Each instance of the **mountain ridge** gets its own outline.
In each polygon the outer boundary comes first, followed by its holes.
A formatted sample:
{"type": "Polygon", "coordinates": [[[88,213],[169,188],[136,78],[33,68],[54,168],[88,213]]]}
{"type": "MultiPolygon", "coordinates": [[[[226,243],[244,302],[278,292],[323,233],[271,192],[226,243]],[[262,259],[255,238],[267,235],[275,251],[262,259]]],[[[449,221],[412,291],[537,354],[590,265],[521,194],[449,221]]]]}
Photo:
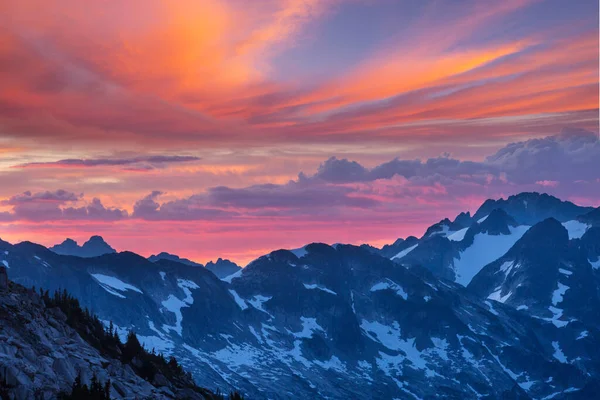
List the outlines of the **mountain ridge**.
{"type": "Polygon", "coordinates": [[[449,398],[584,398],[600,375],[594,354],[600,340],[596,303],[590,301],[600,286],[600,229],[578,220],[544,220],[530,226],[521,224],[502,206],[477,219],[466,213],[459,215],[460,223],[451,229],[431,229],[433,234],[399,240],[382,250],[370,246],[312,243],[295,250],[276,250],[262,256],[221,280],[211,271],[164,258],[154,262],[128,251],[87,259],[58,255],[36,244],[0,242],[0,263],[7,263],[15,280],[28,285],[64,286],[105,321],[112,320],[120,332],[135,328],[141,342],[177,357],[203,387],[240,388],[249,398],[285,398],[293,395],[308,398],[392,398],[445,396],[449,398]],[[507,273],[531,271],[505,280],[502,266],[510,260],[524,265],[507,273]],[[556,263],[547,271],[540,269],[547,264],[538,254],[556,263]],[[545,273],[546,283],[533,272],[545,273]],[[579,297],[574,287],[585,289],[579,297]]]}

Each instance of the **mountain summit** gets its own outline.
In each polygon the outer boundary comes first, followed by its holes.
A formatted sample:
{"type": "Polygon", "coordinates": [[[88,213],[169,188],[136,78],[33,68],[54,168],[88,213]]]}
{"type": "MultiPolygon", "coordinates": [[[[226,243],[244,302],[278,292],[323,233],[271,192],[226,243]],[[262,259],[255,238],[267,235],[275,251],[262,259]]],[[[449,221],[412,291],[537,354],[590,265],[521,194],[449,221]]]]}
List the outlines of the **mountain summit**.
{"type": "Polygon", "coordinates": [[[116,253],[116,249],[112,248],[101,236],[94,235],[96,236],[89,237],[91,238],[80,247],[77,242],[72,239],[68,238],[62,243],[49,248],[52,251],[57,254],[75,256],[85,258],[91,258],[100,256],[106,254],[116,253]]]}

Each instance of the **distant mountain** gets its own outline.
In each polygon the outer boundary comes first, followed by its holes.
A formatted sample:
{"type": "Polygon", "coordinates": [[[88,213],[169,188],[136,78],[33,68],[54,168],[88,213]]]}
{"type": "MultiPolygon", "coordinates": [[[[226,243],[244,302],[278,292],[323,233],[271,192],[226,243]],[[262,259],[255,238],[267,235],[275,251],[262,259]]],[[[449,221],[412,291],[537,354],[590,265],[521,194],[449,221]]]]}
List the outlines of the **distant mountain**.
{"type": "Polygon", "coordinates": [[[116,253],[116,250],[107,243],[104,240],[101,236],[92,236],[88,241],[83,244],[83,246],[79,246],[75,240],[67,239],[62,243],[49,248],[52,251],[57,254],[74,256],[86,258],[91,258],[100,256],[106,254],[116,253]]]}
{"type": "Polygon", "coordinates": [[[387,258],[392,258],[403,252],[407,249],[410,249],[418,243],[418,239],[414,236],[410,236],[405,239],[398,238],[393,244],[389,245],[384,245],[379,252],[380,255],[387,258]]]}
{"type": "Polygon", "coordinates": [[[147,259],[151,262],[156,262],[160,260],[167,260],[181,263],[187,265],[197,267],[203,267],[203,265],[190,260],[185,258],[180,258],[179,256],[165,252],[162,252],[157,255],[152,255],[147,259]]]}
{"type": "Polygon", "coordinates": [[[550,195],[531,192],[511,196],[506,199],[492,200],[491,199],[484,202],[474,215],[472,219],[477,220],[486,216],[494,209],[501,209],[514,218],[519,224],[531,226],[548,218],[554,218],[561,222],[564,222],[575,219],[579,216],[594,210],[592,207],[583,207],[576,205],[572,202],[564,201],[550,195]]]}
{"type": "Polygon", "coordinates": [[[310,244],[294,250],[276,250],[221,279],[207,268],[227,263],[225,259],[198,269],[167,257],[152,262],[133,253],[126,252],[87,259],[57,255],[41,246],[26,242],[15,245],[0,241],[0,260],[16,282],[50,289],[67,288],[83,305],[98,314],[107,325],[111,319],[121,333],[133,328],[144,345],[177,357],[203,387],[227,389],[240,388],[249,399],[312,398],[351,398],[562,399],[593,399],[600,377],[597,350],[600,346],[600,228],[590,223],[590,210],[553,199],[540,201],[545,195],[525,194],[513,197],[528,200],[529,217],[519,206],[506,206],[515,200],[497,201],[473,218],[467,213],[437,223],[422,238],[410,237],[379,249],[369,246],[310,244]],[[541,215],[556,213],[556,218],[538,220],[541,215]]]}
{"type": "Polygon", "coordinates": [[[152,255],[147,259],[151,262],[157,262],[161,260],[166,260],[175,262],[194,267],[204,267],[216,276],[221,279],[236,273],[242,268],[229,260],[220,258],[215,262],[210,261],[204,266],[188,259],[182,258],[176,255],[163,252],[157,255],[152,255]]]}
{"type": "Polygon", "coordinates": [[[495,209],[485,216],[474,221],[470,226],[460,229],[458,225],[452,225],[452,231],[449,225],[444,225],[447,229],[439,230],[440,224],[436,224],[436,229],[428,229],[428,233],[412,245],[393,257],[393,261],[408,266],[422,266],[442,278],[457,282],[464,286],[486,265],[501,256],[530,228],[526,225],[518,225],[515,220],[502,209],[495,209]]]}
{"type": "Polygon", "coordinates": [[[216,262],[209,261],[206,265],[206,269],[214,273],[218,278],[223,279],[236,273],[243,269],[232,261],[225,259],[219,258],[216,262]]]}

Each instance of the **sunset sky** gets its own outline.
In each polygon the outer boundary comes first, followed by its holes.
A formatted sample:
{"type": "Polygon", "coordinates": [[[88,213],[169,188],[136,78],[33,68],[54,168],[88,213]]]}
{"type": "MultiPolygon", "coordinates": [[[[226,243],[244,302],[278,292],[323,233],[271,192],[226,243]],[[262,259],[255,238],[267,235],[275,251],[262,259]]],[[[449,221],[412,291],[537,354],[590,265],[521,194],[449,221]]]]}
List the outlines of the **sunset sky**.
{"type": "Polygon", "coordinates": [[[468,1],[446,0],[103,0],[5,0],[0,3],[0,238],[13,242],[28,240],[51,246],[69,237],[81,242],[98,233],[119,250],[131,250],[147,256],[164,250],[202,262],[222,256],[243,264],[273,249],[299,247],[312,241],[383,244],[408,235],[421,235],[426,227],[439,220],[476,207],[484,200],[526,191],[542,191],[586,205],[600,206],[599,77],[598,0],[536,0],[468,1]]]}

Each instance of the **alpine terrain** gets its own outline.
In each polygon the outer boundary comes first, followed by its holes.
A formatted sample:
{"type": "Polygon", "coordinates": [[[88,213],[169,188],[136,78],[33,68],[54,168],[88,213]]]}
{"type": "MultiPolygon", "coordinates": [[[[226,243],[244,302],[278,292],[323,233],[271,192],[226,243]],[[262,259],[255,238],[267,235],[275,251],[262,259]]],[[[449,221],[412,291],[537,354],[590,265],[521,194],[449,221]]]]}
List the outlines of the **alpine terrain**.
{"type": "Polygon", "coordinates": [[[24,288],[34,287],[52,292],[64,289],[108,327],[112,325],[124,343],[130,330],[147,350],[175,357],[192,376],[199,387],[227,392],[237,389],[248,399],[326,398],[331,399],[590,399],[600,392],[600,209],[584,207],[543,194],[523,193],[505,199],[485,201],[473,215],[467,212],[432,225],[422,236],[400,239],[380,249],[370,246],[312,243],[295,250],[277,250],[256,259],[243,268],[223,259],[205,266],[164,252],[148,259],[130,252],[115,252],[108,246],[77,245],[68,241],[51,249],[29,242],[14,244],[0,241],[0,263],[5,266],[13,289],[0,293],[3,342],[0,346],[0,376],[20,385],[20,393],[70,387],[78,366],[116,382],[124,397],[133,390],[142,397],[177,395],[175,386],[162,390],[96,350],[63,322],[64,316],[24,288]]]}

